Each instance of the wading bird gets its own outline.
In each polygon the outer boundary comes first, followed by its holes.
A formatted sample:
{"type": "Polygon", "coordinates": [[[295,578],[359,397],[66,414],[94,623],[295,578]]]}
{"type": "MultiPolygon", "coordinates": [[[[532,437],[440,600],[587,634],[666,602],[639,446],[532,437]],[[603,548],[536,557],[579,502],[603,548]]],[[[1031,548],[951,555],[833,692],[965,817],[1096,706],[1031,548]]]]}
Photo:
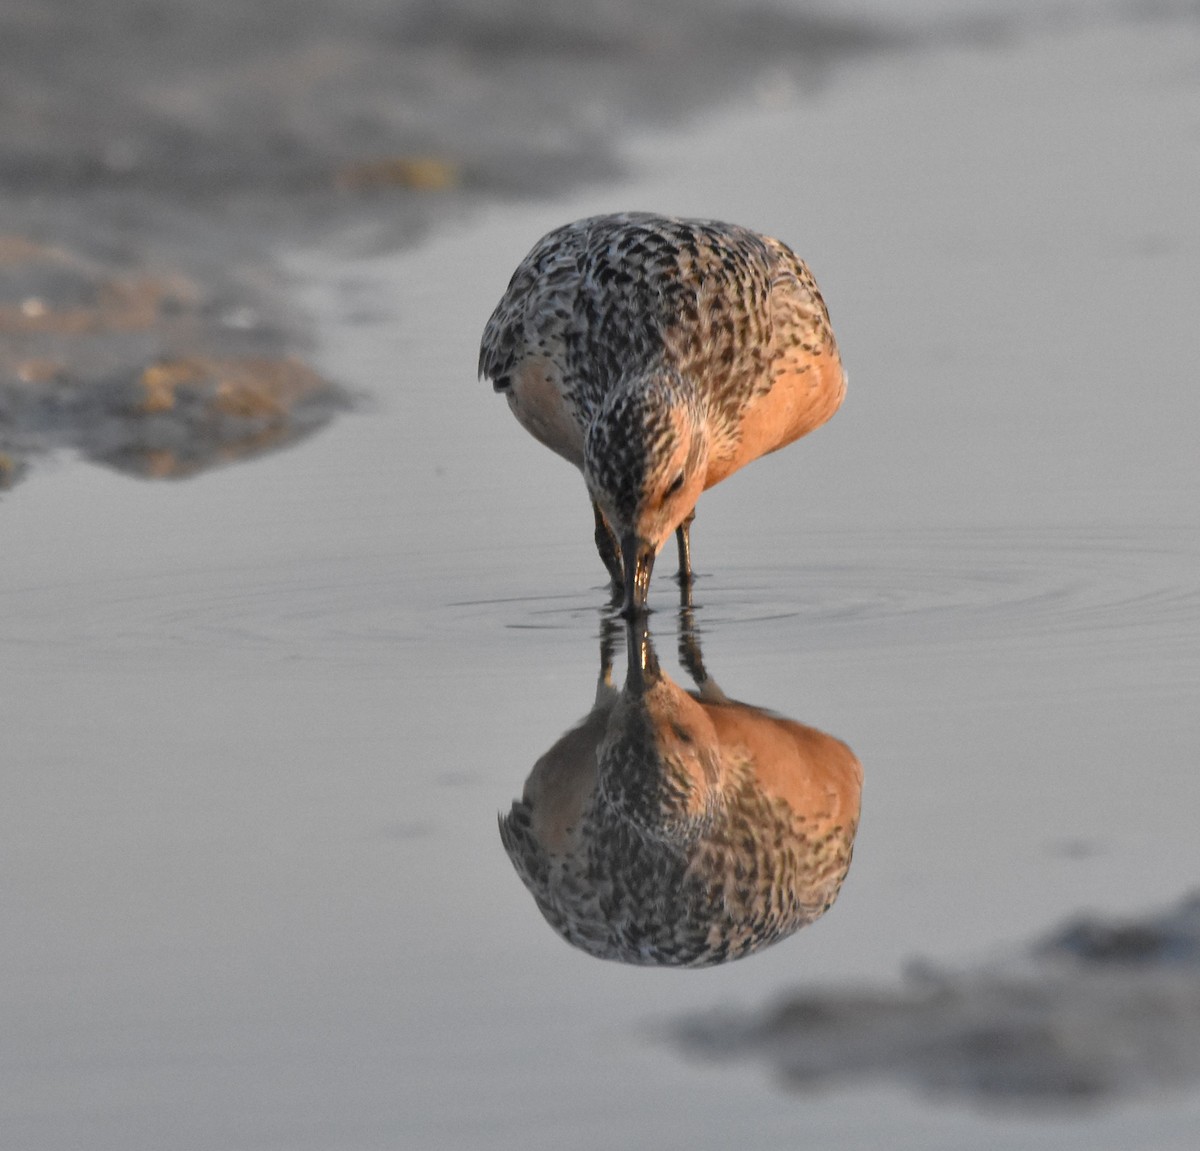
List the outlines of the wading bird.
{"type": "Polygon", "coordinates": [[[825,305],[809,269],[784,243],[736,225],[640,213],[590,217],[556,229],[542,237],[518,267],[483,333],[479,367],[531,435],[581,469],[594,507],[596,544],[629,617],[644,611],[654,558],[673,531],[678,537],[681,582],[686,603],[692,579],[689,532],[699,494],[758,457],[779,449],[827,422],[842,402],[847,383],[825,305]]]}

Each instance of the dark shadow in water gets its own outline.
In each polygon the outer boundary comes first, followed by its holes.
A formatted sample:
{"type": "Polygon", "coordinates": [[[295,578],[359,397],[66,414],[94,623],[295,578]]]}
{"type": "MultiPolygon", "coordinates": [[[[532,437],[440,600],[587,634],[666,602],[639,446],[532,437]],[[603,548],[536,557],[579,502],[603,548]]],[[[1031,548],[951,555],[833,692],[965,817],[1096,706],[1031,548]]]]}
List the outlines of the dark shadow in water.
{"type": "Polygon", "coordinates": [[[593,709],[534,764],[521,797],[500,820],[500,834],[511,861],[551,926],[567,941],[594,956],[642,965],[703,967],[742,957],[811,923],[833,905],[849,867],[860,808],[862,768],[846,744],[817,730],[726,697],[706,673],[690,610],[681,615],[680,653],[699,690],[687,692],[661,670],[645,620],[624,625],[606,619],[600,639],[600,675],[593,709]],[[628,657],[626,681],[620,692],[612,684],[613,651],[623,625],[628,657]]]}
{"type": "Polygon", "coordinates": [[[686,1051],[712,1058],[754,1058],[766,1062],[782,1082],[796,1090],[838,1083],[861,1085],[865,1081],[898,1081],[933,1094],[994,1107],[1072,1107],[1092,1105],[1167,1087],[1193,1085],[1200,1079],[1200,893],[1161,914],[1123,923],[1088,917],[1062,926],[1014,960],[960,973],[917,968],[898,989],[872,990],[850,987],[792,992],[767,1011],[708,1015],[683,1022],[672,1031],[686,1051]]]}

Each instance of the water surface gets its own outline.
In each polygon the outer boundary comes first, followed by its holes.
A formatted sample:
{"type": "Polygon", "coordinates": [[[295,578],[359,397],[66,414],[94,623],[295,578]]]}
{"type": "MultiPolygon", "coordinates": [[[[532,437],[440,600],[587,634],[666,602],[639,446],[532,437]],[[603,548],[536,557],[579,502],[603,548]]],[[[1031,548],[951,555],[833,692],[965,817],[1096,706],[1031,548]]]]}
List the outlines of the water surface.
{"type": "MultiPolygon", "coordinates": [[[[683,140],[646,139],[634,153],[640,181],[551,204],[495,209],[411,252],[369,260],[328,246],[287,256],[315,325],[323,371],[373,400],[296,448],[178,484],[151,484],[60,456],[3,498],[0,708],[7,786],[3,811],[4,1123],[10,1145],[35,1148],[715,1147],[787,1146],[1188,1148],[1200,1118],[1200,1096],[1190,1087],[1065,1115],[980,1114],[962,1099],[940,1104],[887,1082],[795,1097],[755,1065],[691,1063],[663,1034],[670,1022],[715,1008],[756,1008],[798,987],[892,981],[911,957],[962,964],[1016,949],[1082,908],[1134,915],[1174,901],[1200,877],[1197,772],[1200,609],[1195,298],[1199,106],[1194,23],[1097,29],[861,66],[810,102],[732,113],[683,140]],[[473,371],[478,333],[514,265],[540,233],[563,219],[621,207],[730,217],[789,239],[815,268],[851,373],[847,406],[825,429],[704,496],[693,536],[705,661],[725,690],[844,738],[867,772],[855,861],[837,905],[815,925],[756,956],[702,973],[634,970],[578,954],[550,932],[506,860],[494,822],[543,750],[592,705],[603,589],[582,482],[523,433],[473,371]]],[[[652,591],[658,629],[669,626],[672,586],[661,571],[652,591]]]]}

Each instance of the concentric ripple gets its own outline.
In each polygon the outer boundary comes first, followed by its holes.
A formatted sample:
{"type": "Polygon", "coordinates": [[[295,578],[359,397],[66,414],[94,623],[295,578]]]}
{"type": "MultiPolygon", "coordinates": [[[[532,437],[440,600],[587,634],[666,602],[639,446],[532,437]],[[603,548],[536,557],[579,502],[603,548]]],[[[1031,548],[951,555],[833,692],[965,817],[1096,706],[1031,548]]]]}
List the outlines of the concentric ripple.
{"type": "MultiPolygon", "coordinates": [[[[828,532],[810,537],[793,563],[741,567],[721,557],[713,574],[699,573],[696,619],[704,630],[741,630],[748,645],[782,620],[794,620],[807,647],[826,650],[901,645],[967,646],[1030,641],[1057,650],[1121,649],[1132,656],[1150,653],[1195,656],[1200,628],[1200,534],[1196,530],[1142,528],[1090,532],[1070,530],[828,532]]],[[[528,568],[458,564],[438,573],[415,569],[402,555],[313,560],[244,569],[215,567],[74,584],[7,589],[0,614],[0,640],[10,653],[24,645],[62,649],[65,660],[87,651],[135,654],[162,646],[216,647],[338,661],[457,634],[482,637],[519,629],[590,633],[606,599],[602,584],[566,588],[579,573],[541,569],[546,591],[528,588],[528,568]]],[[[660,614],[673,610],[672,583],[664,577],[653,586],[652,605],[660,614]]]]}
{"type": "Polygon", "coordinates": [[[802,618],[806,644],[849,646],[892,644],[966,645],[1007,640],[1077,647],[1126,645],[1132,650],[1161,649],[1166,645],[1195,652],[1200,631],[1200,543],[1196,532],[1177,529],[1141,529],[1088,532],[1076,529],[898,533],[829,534],[813,540],[809,561],[795,567],[735,570],[699,583],[697,602],[709,629],[727,623],[767,623],[792,616],[802,618]]]}

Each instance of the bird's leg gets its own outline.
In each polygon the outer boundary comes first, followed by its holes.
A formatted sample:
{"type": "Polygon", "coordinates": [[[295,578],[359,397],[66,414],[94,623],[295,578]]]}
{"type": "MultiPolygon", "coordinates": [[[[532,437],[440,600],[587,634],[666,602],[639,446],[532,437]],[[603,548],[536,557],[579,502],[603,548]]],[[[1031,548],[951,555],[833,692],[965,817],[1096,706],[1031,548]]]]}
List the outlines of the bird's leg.
{"type": "Polygon", "coordinates": [[[676,534],[679,557],[679,570],[676,577],[680,585],[681,593],[681,609],[691,609],[693,578],[691,563],[690,530],[695,517],[694,507],[677,528],[676,534]]]}
{"type": "Polygon", "coordinates": [[[595,518],[595,542],[601,558],[610,575],[614,590],[618,591],[623,588],[624,577],[619,543],[597,504],[593,500],[593,507],[595,518]]]}

